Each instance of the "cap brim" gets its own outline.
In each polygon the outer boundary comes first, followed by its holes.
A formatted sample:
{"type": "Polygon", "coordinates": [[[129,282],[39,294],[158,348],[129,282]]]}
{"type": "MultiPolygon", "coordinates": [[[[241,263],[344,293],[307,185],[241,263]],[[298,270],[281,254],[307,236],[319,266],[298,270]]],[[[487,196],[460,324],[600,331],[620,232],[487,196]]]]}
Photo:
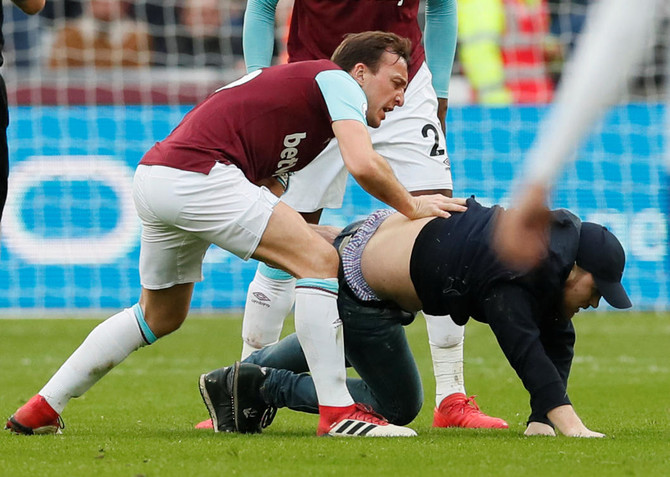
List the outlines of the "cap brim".
{"type": "Polygon", "coordinates": [[[608,282],[596,279],[595,281],[599,291],[604,299],[613,307],[619,309],[624,309],[631,308],[632,304],[625,290],[620,282],[608,282]]]}

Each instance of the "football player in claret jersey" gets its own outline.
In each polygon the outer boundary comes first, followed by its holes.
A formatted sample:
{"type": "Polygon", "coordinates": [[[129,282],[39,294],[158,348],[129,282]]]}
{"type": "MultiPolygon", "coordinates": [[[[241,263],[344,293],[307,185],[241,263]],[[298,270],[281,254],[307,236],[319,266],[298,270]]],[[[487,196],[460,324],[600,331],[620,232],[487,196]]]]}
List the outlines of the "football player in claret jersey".
{"type": "Polygon", "coordinates": [[[384,159],[373,150],[365,124],[377,127],[389,111],[403,104],[407,84],[408,40],[386,32],[366,32],[346,38],[331,60],[294,63],[256,72],[213,93],[188,113],[170,135],[145,154],[136,171],[133,190],[135,205],[143,226],[139,267],[142,289],[139,302],[98,325],[41,390],[10,418],[6,427],[22,434],[60,431],[60,415],[69,400],[82,394],[131,353],[178,329],[187,316],[195,282],[201,281],[203,256],[212,243],[246,260],[252,257],[272,264],[296,277],[296,329],[314,377],[320,405],[319,434],[325,434],[343,420],[362,421],[378,429],[375,435],[415,435],[411,429],[392,425],[355,405],[346,387],[341,324],[336,306],[338,258],[336,251],[262,183],[276,190],[285,174],[309,164],[334,136],[338,139],[347,168],[365,190],[411,218],[449,215],[448,211],[464,210],[464,201],[437,195],[413,197],[398,183],[384,159]]]}
{"type": "MultiPolygon", "coordinates": [[[[457,38],[456,0],[427,0],[423,36],[419,22],[419,0],[294,0],[287,43],[288,62],[329,58],[346,33],[373,30],[389,31],[411,39],[412,45],[409,68],[409,81],[404,105],[389,113],[382,128],[370,131],[374,148],[388,161],[400,183],[414,195],[438,193],[451,196],[453,187],[444,133],[449,83],[457,38]]],[[[424,312],[436,380],[434,425],[440,427],[507,428],[503,420],[487,416],[466,396],[463,375],[464,328],[455,324],[448,316],[435,316],[424,312]]],[[[283,323],[293,304],[295,280],[291,276],[261,263],[248,291],[243,324],[243,358],[255,350],[276,342],[279,338],[283,323]]],[[[288,189],[282,200],[303,215],[309,223],[318,223],[323,208],[341,208],[348,174],[334,140],[309,167],[291,176],[288,189]]],[[[275,36],[274,27],[278,0],[248,0],[243,34],[244,54],[248,72],[271,64],[275,36]]],[[[208,427],[206,421],[196,427],[208,427]]]]}

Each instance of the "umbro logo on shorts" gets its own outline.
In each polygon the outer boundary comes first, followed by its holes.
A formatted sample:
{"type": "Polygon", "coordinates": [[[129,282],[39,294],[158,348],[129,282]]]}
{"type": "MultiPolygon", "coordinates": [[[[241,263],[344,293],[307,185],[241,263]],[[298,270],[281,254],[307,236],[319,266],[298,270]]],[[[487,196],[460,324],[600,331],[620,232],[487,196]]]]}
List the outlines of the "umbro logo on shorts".
{"type": "Polygon", "coordinates": [[[352,436],[365,436],[371,431],[379,426],[379,425],[367,422],[349,419],[347,419],[342,421],[330,430],[330,434],[336,434],[352,436]]]}

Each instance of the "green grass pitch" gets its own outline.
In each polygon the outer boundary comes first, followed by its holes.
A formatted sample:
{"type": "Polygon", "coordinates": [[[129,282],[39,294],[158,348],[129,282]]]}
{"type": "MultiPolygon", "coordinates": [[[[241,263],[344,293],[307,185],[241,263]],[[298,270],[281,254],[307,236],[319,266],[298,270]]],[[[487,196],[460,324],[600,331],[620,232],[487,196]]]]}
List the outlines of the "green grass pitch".
{"type": "MultiPolygon", "coordinates": [[[[207,416],[196,385],[199,374],[232,362],[239,356],[241,317],[190,317],[179,331],[132,355],[81,398],[71,401],[63,416],[67,427],[60,436],[15,436],[6,431],[0,433],[0,475],[61,476],[345,475],[562,476],[670,476],[670,315],[629,313],[583,313],[576,318],[577,344],[569,390],[577,411],[588,427],[608,435],[598,440],[522,436],[528,411],[528,395],[504,358],[487,326],[472,322],[467,325],[465,374],[468,393],[476,394],[483,411],[507,419],[511,429],[503,431],[449,429],[431,429],[434,385],[424,323],[420,317],[406,329],[423,376],[426,399],[421,413],[411,425],[420,435],[411,439],[331,439],[315,437],[317,417],[281,409],[272,426],[261,435],[226,435],[194,430],[193,425],[207,416]]],[[[0,405],[3,419],[34,394],[95,325],[97,321],[76,319],[31,320],[0,319],[0,405]]]]}

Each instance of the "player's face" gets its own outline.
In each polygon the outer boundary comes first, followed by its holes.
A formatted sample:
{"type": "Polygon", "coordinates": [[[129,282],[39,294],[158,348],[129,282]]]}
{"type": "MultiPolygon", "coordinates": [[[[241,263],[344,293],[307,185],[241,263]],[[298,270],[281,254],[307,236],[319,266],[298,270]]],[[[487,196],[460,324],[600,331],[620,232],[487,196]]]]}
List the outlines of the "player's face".
{"type": "Polygon", "coordinates": [[[407,63],[403,59],[392,53],[386,52],[382,55],[380,69],[374,74],[369,68],[365,67],[357,79],[367,97],[368,107],[366,118],[369,126],[375,128],[379,127],[386,114],[397,106],[402,106],[404,102],[404,96],[408,81],[407,63]]]}
{"type": "Polygon", "coordinates": [[[584,272],[573,278],[575,279],[568,278],[564,291],[563,308],[563,316],[567,319],[571,318],[582,309],[586,309],[590,307],[597,308],[601,297],[591,273],[584,272]]]}

